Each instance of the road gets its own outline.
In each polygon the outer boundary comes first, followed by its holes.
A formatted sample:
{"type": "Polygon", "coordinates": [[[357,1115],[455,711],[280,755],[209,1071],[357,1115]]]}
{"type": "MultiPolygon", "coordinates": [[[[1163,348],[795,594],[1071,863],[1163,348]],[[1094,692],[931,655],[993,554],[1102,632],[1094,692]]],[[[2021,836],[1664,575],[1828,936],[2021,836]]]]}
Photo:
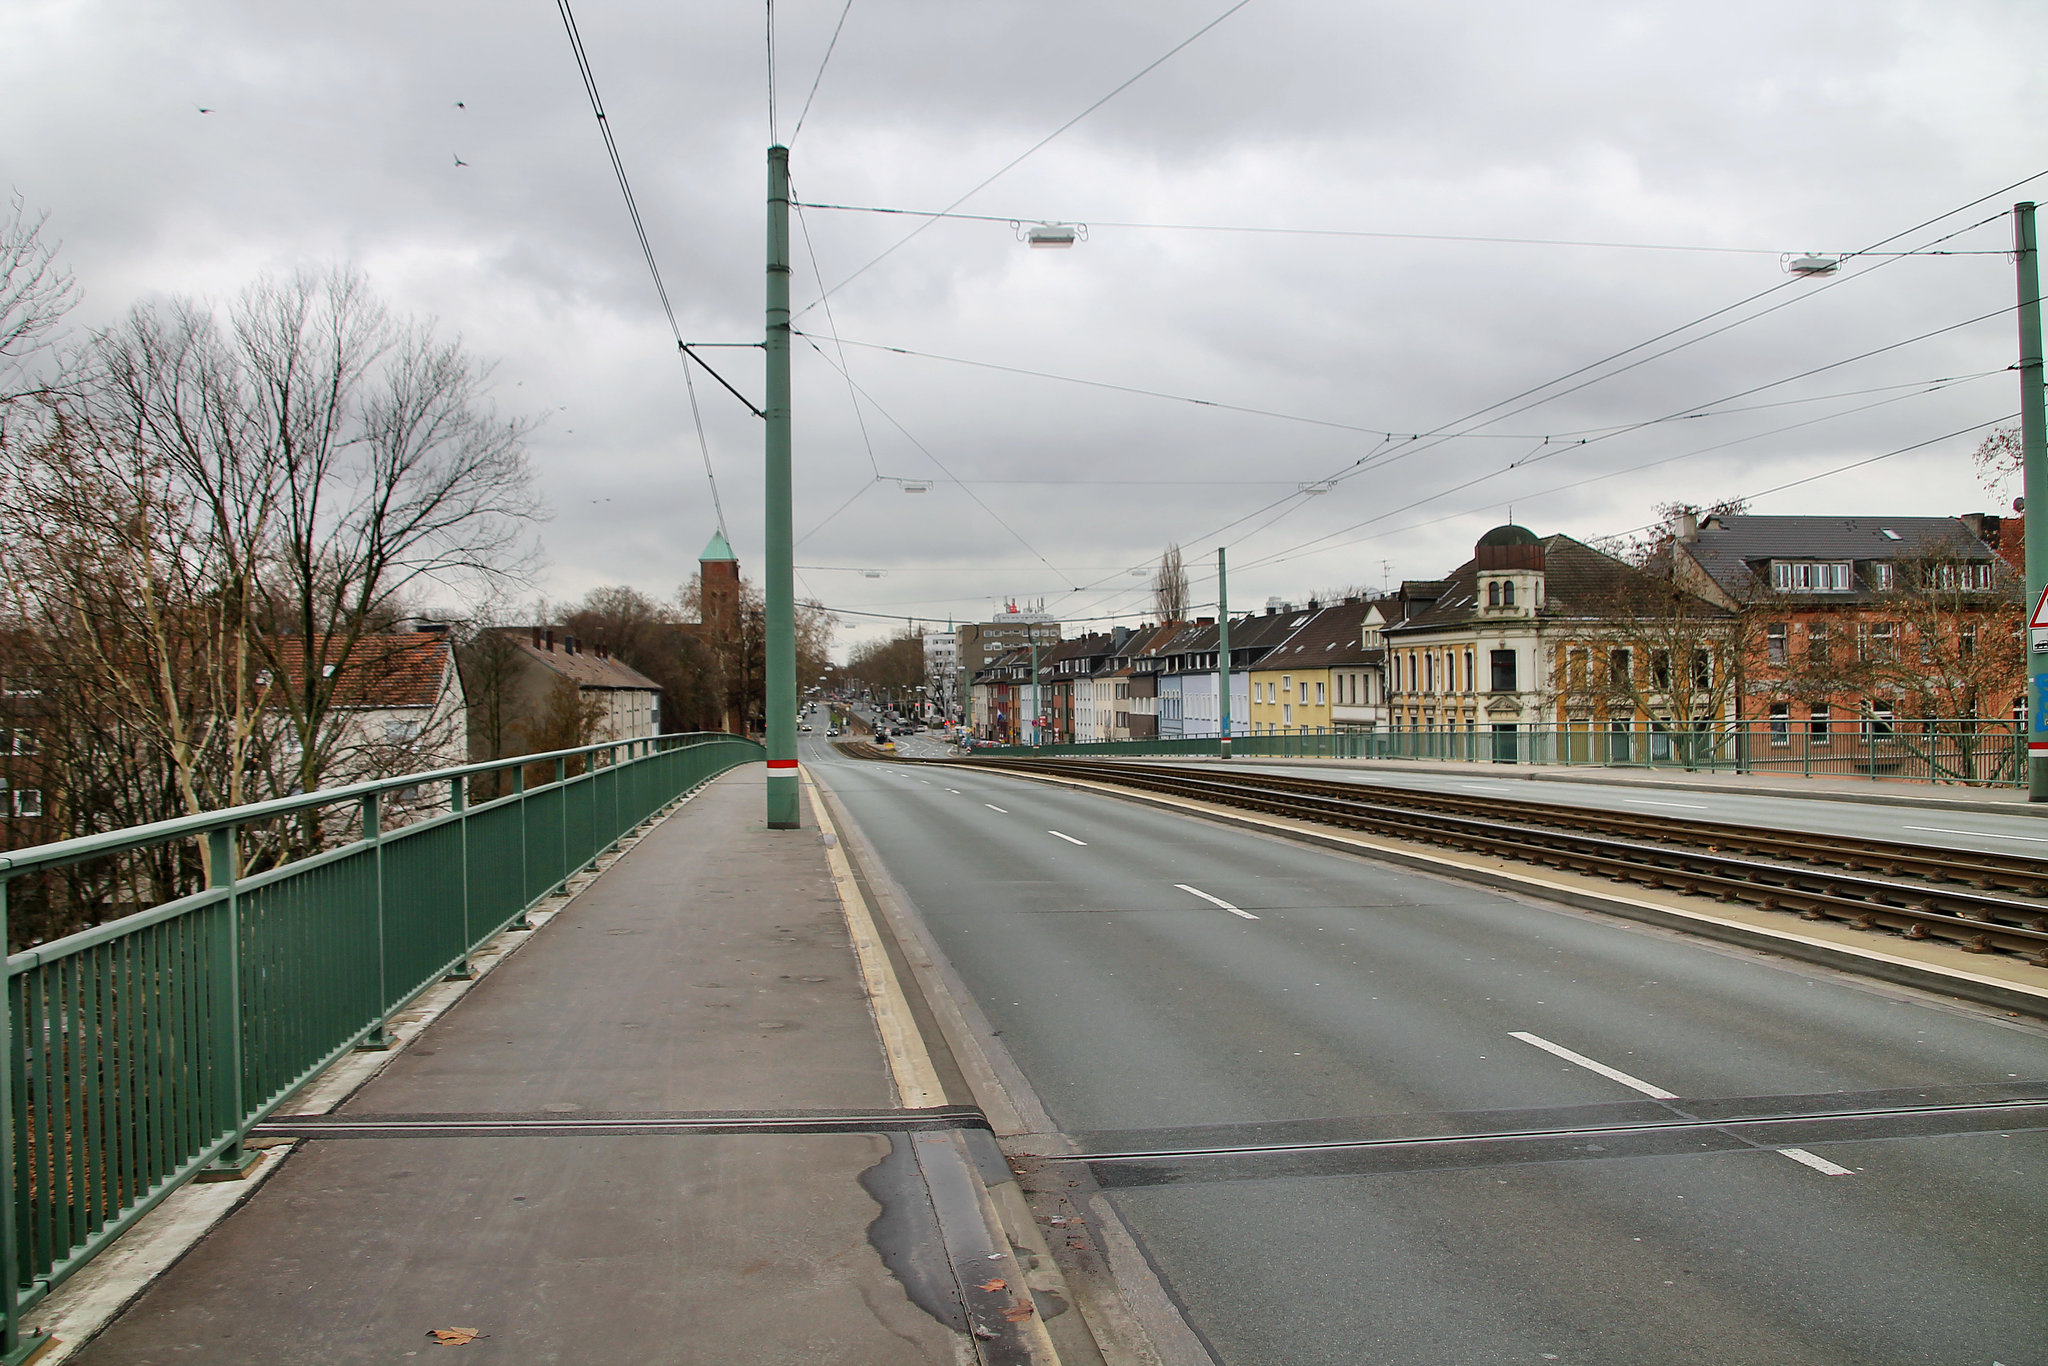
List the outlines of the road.
{"type": "Polygon", "coordinates": [[[2039,1128],[1878,1138],[1839,1129],[1790,1153],[1714,1130],[1671,1141],[1587,1131],[1674,1113],[1785,1113],[1820,1092],[1838,1109],[1890,1090],[1942,1100],[1941,1087],[2019,1086],[2048,1097],[2048,1029],[1820,971],[1106,798],[989,774],[841,760],[809,736],[804,756],[845,805],[926,923],[1055,1123],[1090,1152],[1304,1142],[1369,1135],[1463,1135],[1552,1126],[1577,1131],[1533,1148],[1428,1150],[1390,1161],[1300,1146],[1250,1159],[1181,1158],[1096,1171],[1166,1287],[1226,1366],[1376,1362],[1423,1363],[2048,1363],[2048,1134],[2039,1128]],[[1775,1098],[1715,1110],[1703,1098],[1775,1098]]]}

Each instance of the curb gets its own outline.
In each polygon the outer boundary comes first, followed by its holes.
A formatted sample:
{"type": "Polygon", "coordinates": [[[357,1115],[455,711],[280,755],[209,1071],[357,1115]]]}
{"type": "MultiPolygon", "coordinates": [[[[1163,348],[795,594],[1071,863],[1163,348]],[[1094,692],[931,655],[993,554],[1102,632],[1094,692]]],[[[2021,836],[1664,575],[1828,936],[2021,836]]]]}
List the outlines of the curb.
{"type": "MultiPolygon", "coordinates": [[[[941,1143],[920,1144],[917,1156],[931,1184],[971,1190],[981,1228],[974,1230],[949,1226],[947,1203],[934,1200],[979,1359],[990,1362],[1021,1360],[1041,1366],[1103,1366],[1091,1336],[1084,1348],[1070,1331],[1054,1334],[1052,1323],[1037,1307],[1041,1296],[1068,1307],[1075,1301],[1027,1209],[1012,1173],[992,1143],[978,1162],[967,1137],[952,1133],[941,1143]],[[970,1260],[976,1275],[986,1274],[998,1289],[986,1292],[964,1272],[970,1260]]],[[[798,770],[817,824],[880,1041],[900,1105],[913,1108],[949,1104],[928,1046],[859,881],[821,785],[802,767],[798,770]]],[[[983,1087],[969,1083],[977,1107],[987,1119],[983,1087]]]]}

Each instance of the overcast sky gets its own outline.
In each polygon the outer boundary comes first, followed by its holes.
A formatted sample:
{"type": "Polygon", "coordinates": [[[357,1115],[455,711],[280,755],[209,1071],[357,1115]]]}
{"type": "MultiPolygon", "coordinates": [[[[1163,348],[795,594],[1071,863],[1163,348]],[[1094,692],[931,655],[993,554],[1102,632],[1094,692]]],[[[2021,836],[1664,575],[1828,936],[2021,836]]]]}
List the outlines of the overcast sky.
{"type": "MultiPolygon", "coordinates": [[[[1212,601],[1214,548],[1230,547],[1232,606],[1448,572],[1500,520],[1591,539],[1648,524],[1656,503],[1747,495],[2016,413],[2010,204],[2047,193],[2048,147],[2048,7],[2035,0],[1687,5],[1254,0],[966,201],[959,212],[1089,225],[1072,251],[1028,250],[1005,221],[939,221],[801,317],[795,376],[798,587],[841,609],[972,620],[1012,596],[1072,617],[1142,610],[1145,567],[1173,540],[1202,565],[1193,596],[1212,601]],[[1740,324],[1609,378],[1610,364],[1516,402],[1501,402],[1779,285],[1785,287],[1617,363],[1740,324]],[[1863,257],[1829,281],[1787,276],[1779,253],[1853,250],[1888,243],[1979,254],[1863,257]],[[830,342],[843,339],[1204,400],[1193,404],[830,342]],[[1481,243],[1341,233],[1552,239],[1701,250],[1481,243]],[[1992,318],[1850,364],[1835,363],[1999,310],[1992,318]]],[[[95,326],[150,294],[226,297],[260,274],[349,261],[400,309],[433,316],[496,365],[501,405],[546,418],[531,451],[553,513],[538,590],[559,601],[614,582],[668,597],[716,526],[679,365],[554,6],[538,0],[354,0],[343,6],[222,0],[11,0],[0,9],[0,180],[48,215],[95,326]]],[[[791,154],[799,197],[816,204],[939,210],[1230,8],[1231,0],[854,0],[791,154]]],[[[760,5],[582,0],[575,13],[682,330],[692,342],[759,340],[768,87],[760,5]]],[[[1997,510],[1971,468],[1974,431],[1758,499],[1756,511],[1895,515],[1997,510]]],[[[699,394],[734,547],[755,576],[762,547],[759,422],[700,375],[699,394]]],[[[798,309],[918,226],[919,218],[808,209],[796,245],[798,309]]],[[[776,11],[779,132],[788,141],[846,0],[781,0],[776,11]]],[[[759,402],[760,352],[725,349],[705,355],[759,402]]],[[[848,617],[841,649],[889,623],[848,617]]]]}

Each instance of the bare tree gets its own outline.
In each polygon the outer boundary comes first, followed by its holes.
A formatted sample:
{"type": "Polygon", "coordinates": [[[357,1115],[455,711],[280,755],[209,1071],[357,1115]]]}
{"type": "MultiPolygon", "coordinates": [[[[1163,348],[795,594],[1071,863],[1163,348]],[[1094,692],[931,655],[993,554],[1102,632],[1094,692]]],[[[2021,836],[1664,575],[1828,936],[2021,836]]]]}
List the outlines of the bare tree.
{"type": "Polygon", "coordinates": [[[7,447],[9,409],[19,402],[47,392],[47,385],[30,377],[31,360],[46,351],[78,295],[73,277],[57,263],[56,245],[43,237],[48,215],[30,218],[22,195],[14,193],[0,219],[0,449],[7,447]]]}
{"type": "Polygon", "coordinates": [[[2024,462],[2020,426],[1996,428],[1983,439],[1973,452],[1973,460],[1978,470],[1980,481],[1987,490],[1998,493],[2011,477],[2021,472],[2024,462]]]}
{"type": "Polygon", "coordinates": [[[489,398],[489,368],[468,358],[459,341],[439,341],[430,322],[394,320],[354,272],[261,281],[242,296],[233,313],[237,390],[280,487],[268,576],[275,590],[261,644],[287,687],[278,695],[299,744],[298,784],[311,791],[346,758],[347,731],[334,716],[339,688],[364,637],[386,626],[408,594],[431,586],[444,591],[495,584],[524,566],[527,528],[543,514],[524,451],[527,422],[498,417],[489,398]]]}
{"type": "MultiPolygon", "coordinates": [[[[23,533],[0,544],[0,582],[17,635],[53,691],[54,744],[69,747],[62,804],[69,834],[319,787],[336,771],[358,779],[416,768],[419,753],[449,738],[425,731],[406,738],[364,725],[364,674],[386,658],[361,640],[392,623],[409,588],[456,578],[487,579],[514,564],[522,523],[537,513],[520,445],[521,427],[490,415],[482,370],[419,325],[393,324],[352,275],[254,287],[225,323],[198,304],[146,304],[79,350],[62,391],[46,392],[0,473],[0,517],[23,533]]],[[[310,824],[296,831],[251,831],[251,858],[275,862],[331,834],[310,824]]],[[[161,869],[166,895],[193,869],[161,869]]]]}
{"type": "Polygon", "coordinates": [[[906,628],[888,639],[867,642],[855,648],[842,672],[842,677],[857,684],[899,699],[913,694],[924,678],[924,655],[923,632],[906,628]]]}
{"type": "Polygon", "coordinates": [[[1189,604],[1189,584],[1180,546],[1171,543],[1162,555],[1152,583],[1153,610],[1163,625],[1184,621],[1189,604]]]}
{"type": "Polygon", "coordinates": [[[1723,739],[1723,725],[1738,718],[1749,617],[1728,611],[1688,590],[1673,574],[1671,556],[1619,576],[1612,599],[1602,604],[1601,618],[1577,629],[1575,642],[1558,648],[1547,690],[1550,701],[1562,706],[1567,723],[1581,719],[1607,728],[1610,745],[1640,743],[1640,732],[1647,732],[1651,759],[1670,758],[1691,768],[1709,760],[1723,739]]]}

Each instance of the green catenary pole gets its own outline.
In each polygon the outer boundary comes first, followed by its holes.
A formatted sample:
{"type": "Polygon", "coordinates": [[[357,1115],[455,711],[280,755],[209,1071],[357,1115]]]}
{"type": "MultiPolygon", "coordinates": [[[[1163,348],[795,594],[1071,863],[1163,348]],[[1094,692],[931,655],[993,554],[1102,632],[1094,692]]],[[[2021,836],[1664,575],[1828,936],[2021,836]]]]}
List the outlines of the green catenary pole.
{"type": "Polygon", "coordinates": [[[774,145],[769,150],[765,421],[765,641],[767,778],[766,823],[770,829],[794,829],[800,826],[796,745],[791,442],[789,207],[788,150],[774,145]]]}
{"type": "Polygon", "coordinates": [[[1219,630],[1219,756],[1228,759],[1231,754],[1231,662],[1229,636],[1229,609],[1228,605],[1226,553],[1222,546],[1217,550],[1219,594],[1218,614],[1219,630]]]}
{"type": "MultiPolygon", "coordinates": [[[[2043,356],[2040,311],[2040,291],[2034,203],[2024,201],[2014,207],[2019,330],[2026,584],[2025,604],[2030,613],[2048,585],[2048,431],[2044,431],[2043,356]]],[[[2032,642],[2041,636],[2029,630],[2029,753],[2028,792],[2030,802],[2048,801],[2048,653],[2035,653],[2032,642]]]]}

